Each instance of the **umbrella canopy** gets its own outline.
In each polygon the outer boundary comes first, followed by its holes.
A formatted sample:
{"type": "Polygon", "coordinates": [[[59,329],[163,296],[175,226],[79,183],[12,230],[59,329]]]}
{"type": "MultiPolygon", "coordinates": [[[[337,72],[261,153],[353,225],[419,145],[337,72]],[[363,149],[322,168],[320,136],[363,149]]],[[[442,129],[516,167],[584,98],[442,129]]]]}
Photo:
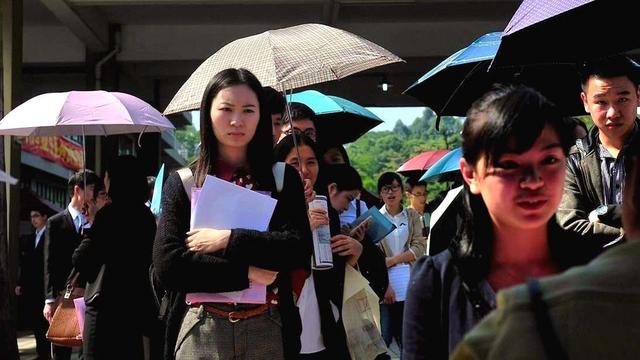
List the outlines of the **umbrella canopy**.
{"type": "Polygon", "coordinates": [[[14,185],[17,184],[18,180],[18,179],[15,178],[0,170],[0,182],[9,183],[10,185],[14,185]]]}
{"type": "Polygon", "coordinates": [[[280,91],[297,88],[323,82],[340,79],[367,69],[404,60],[385,49],[367,40],[343,30],[320,24],[304,24],[281,29],[267,31],[263,33],[233,41],[219,50],[198,67],[176,94],[163,113],[167,114],[198,109],[206,86],[212,77],[220,71],[229,68],[247,68],[260,80],[262,86],[270,86],[280,91]]]}
{"type": "Polygon", "coordinates": [[[410,159],[400,166],[396,171],[397,172],[410,177],[417,176],[423,173],[430,168],[439,160],[449,152],[449,150],[434,150],[430,151],[426,151],[415,156],[410,159]]]}
{"type": "Polygon", "coordinates": [[[428,182],[433,181],[444,181],[454,174],[458,173],[460,169],[459,162],[462,155],[462,148],[457,148],[452,150],[444,156],[438,161],[429,168],[425,174],[419,180],[428,182]]]}
{"type": "Polygon", "coordinates": [[[315,123],[323,143],[328,144],[342,144],[353,142],[368,131],[383,122],[380,118],[370,111],[363,107],[355,103],[340,97],[328,95],[322,93],[314,90],[307,90],[287,97],[288,101],[302,103],[309,107],[316,115],[315,123]]]}
{"type": "Polygon", "coordinates": [[[543,64],[527,66],[499,68],[493,68],[488,72],[489,66],[499,47],[501,33],[487,33],[476,40],[471,44],[455,53],[424,75],[404,92],[423,102],[440,116],[465,116],[472,103],[489,90],[494,83],[522,84],[535,88],[558,106],[564,115],[584,115],[584,109],[579,96],[581,90],[580,85],[580,79],[576,65],[564,64],[543,64]]]}
{"type": "Polygon", "coordinates": [[[158,132],[175,128],[170,121],[163,115],[149,104],[134,96],[124,93],[99,91],[74,91],[58,93],[48,93],[37,96],[20,105],[7,114],[0,122],[0,135],[29,136],[99,135],[109,135],[129,133],[158,132]]]}
{"type": "Polygon", "coordinates": [[[640,47],[640,37],[622,35],[637,33],[637,12],[625,7],[627,3],[608,0],[524,0],[521,4],[503,32],[502,42],[491,67],[540,63],[576,63],[595,58],[599,58],[640,47]],[[606,26],[610,19],[610,26],[606,26]]]}

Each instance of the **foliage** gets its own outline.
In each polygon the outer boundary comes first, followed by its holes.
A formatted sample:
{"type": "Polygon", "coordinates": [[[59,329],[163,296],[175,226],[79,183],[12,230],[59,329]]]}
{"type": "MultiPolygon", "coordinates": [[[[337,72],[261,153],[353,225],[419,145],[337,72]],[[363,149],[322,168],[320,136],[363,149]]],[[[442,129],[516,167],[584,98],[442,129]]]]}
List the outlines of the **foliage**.
{"type": "MultiPolygon", "coordinates": [[[[440,130],[435,130],[436,116],[431,110],[426,109],[421,117],[416,118],[412,124],[406,127],[399,119],[392,131],[372,132],[367,133],[355,142],[346,147],[352,164],[359,172],[362,177],[364,187],[375,194],[379,175],[387,171],[394,171],[410,158],[424,151],[442,149],[452,149],[460,146],[460,134],[462,127],[462,120],[459,118],[443,117],[440,122],[440,130]]],[[[445,184],[429,184],[430,199],[436,193],[446,188],[445,184]]]]}
{"type": "Polygon", "coordinates": [[[193,161],[197,157],[199,149],[200,137],[199,133],[191,124],[182,129],[175,130],[176,138],[178,143],[178,147],[180,154],[186,159],[188,164],[193,161]]]}

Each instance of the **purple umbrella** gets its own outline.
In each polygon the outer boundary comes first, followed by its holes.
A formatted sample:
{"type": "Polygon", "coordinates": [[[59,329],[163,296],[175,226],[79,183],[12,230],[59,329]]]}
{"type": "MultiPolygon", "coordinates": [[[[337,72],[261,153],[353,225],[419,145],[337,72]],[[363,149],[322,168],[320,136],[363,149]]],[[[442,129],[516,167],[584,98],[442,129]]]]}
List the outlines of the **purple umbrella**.
{"type": "MultiPolygon", "coordinates": [[[[167,118],[149,104],[134,96],[124,93],[99,91],[73,91],[61,93],[48,93],[37,96],[20,105],[7,114],[0,122],[0,135],[27,136],[108,135],[131,133],[159,132],[175,128],[167,118]]],[[[85,152],[83,139],[83,156],[85,152]]]]}
{"type": "Polygon", "coordinates": [[[579,63],[586,60],[599,58],[640,47],[640,37],[633,36],[637,30],[637,13],[629,8],[627,2],[612,0],[524,0],[503,32],[502,40],[491,67],[547,63],[579,63]]]}

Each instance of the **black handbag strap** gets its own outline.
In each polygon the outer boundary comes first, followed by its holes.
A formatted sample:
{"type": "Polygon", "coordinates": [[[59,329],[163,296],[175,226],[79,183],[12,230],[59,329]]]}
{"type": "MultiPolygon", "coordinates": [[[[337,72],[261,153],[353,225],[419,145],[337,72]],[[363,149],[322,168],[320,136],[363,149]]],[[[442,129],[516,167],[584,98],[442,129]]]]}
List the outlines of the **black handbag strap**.
{"type": "Polygon", "coordinates": [[[527,285],[530,299],[535,318],[537,329],[542,341],[543,346],[547,359],[556,360],[568,360],[568,357],[561,344],[557,334],[553,326],[553,323],[548,311],[548,307],[542,296],[542,292],[539,281],[535,278],[528,278],[527,285]]]}
{"type": "Polygon", "coordinates": [[[481,319],[486,315],[494,309],[489,303],[482,295],[479,288],[478,284],[469,285],[466,281],[462,280],[462,285],[468,300],[470,301],[473,307],[474,312],[479,319],[481,319]]]}

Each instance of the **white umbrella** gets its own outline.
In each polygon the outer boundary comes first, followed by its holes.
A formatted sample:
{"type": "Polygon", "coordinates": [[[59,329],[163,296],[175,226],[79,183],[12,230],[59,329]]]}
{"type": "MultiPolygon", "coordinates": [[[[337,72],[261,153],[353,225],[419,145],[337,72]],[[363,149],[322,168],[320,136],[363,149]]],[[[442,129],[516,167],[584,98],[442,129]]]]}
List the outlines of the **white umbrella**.
{"type": "Polygon", "coordinates": [[[13,185],[17,184],[18,180],[18,179],[15,178],[0,170],[0,182],[10,183],[8,184],[13,185]]]}

